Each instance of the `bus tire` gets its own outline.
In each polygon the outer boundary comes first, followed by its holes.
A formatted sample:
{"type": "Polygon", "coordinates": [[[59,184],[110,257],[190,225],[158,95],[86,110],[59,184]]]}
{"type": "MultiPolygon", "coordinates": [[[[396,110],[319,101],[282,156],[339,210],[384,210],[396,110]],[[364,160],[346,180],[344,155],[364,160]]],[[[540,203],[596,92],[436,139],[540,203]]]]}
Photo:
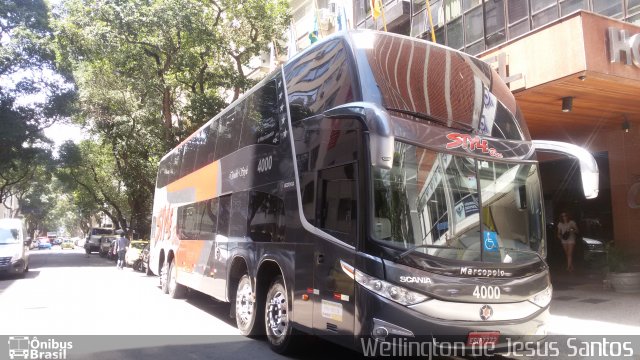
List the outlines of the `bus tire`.
{"type": "Polygon", "coordinates": [[[240,279],[238,283],[235,299],[235,317],[238,328],[243,335],[248,336],[254,336],[259,335],[261,328],[258,323],[262,318],[261,314],[258,313],[260,308],[257,302],[254,288],[250,277],[248,274],[244,274],[240,279]]]}
{"type": "Polygon", "coordinates": [[[168,294],[169,290],[168,281],[169,265],[170,264],[165,261],[162,266],[160,270],[160,274],[159,278],[161,290],[164,294],[168,294]]]}
{"type": "Polygon", "coordinates": [[[265,302],[265,327],[267,339],[272,350],[277,353],[282,354],[294,352],[300,344],[301,336],[293,329],[291,321],[289,317],[289,301],[283,277],[280,275],[273,280],[268,290],[265,302]]]}
{"type": "Polygon", "coordinates": [[[168,290],[167,292],[171,298],[175,299],[179,299],[184,298],[186,294],[186,290],[187,290],[185,286],[177,283],[177,269],[175,265],[175,261],[172,261],[169,266],[168,277],[168,290]]]}

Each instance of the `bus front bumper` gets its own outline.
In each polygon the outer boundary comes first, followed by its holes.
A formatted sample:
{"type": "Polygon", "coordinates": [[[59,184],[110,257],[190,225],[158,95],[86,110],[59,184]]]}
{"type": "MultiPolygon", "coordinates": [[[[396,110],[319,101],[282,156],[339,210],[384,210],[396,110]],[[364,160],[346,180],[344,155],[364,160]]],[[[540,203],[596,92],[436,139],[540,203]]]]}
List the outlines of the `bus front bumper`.
{"type": "MultiPolygon", "coordinates": [[[[507,353],[514,344],[535,343],[545,338],[546,334],[545,324],[549,316],[549,307],[541,308],[525,317],[506,320],[492,321],[491,316],[486,320],[481,319],[482,310],[485,305],[499,309],[501,304],[486,304],[448,303],[449,308],[472,306],[477,307],[477,320],[454,320],[427,315],[415,307],[406,307],[382,297],[358,285],[356,298],[362,301],[358,307],[359,311],[356,315],[357,323],[356,333],[358,337],[356,347],[365,352],[372,341],[391,343],[391,348],[381,347],[377,349],[405,348],[396,350],[396,355],[402,355],[397,352],[411,348],[413,352],[428,349],[432,351],[432,355],[456,356],[483,355],[471,351],[485,351],[489,353],[507,353]],[[470,345],[475,339],[494,337],[497,341],[484,347],[470,345]],[[447,353],[455,350],[455,353],[447,353]]],[[[499,319],[503,319],[497,311],[492,309],[492,315],[499,319]]],[[[442,315],[452,315],[444,310],[442,315]]],[[[489,313],[485,308],[485,316],[489,313]]],[[[377,356],[386,356],[384,353],[377,356]]]]}

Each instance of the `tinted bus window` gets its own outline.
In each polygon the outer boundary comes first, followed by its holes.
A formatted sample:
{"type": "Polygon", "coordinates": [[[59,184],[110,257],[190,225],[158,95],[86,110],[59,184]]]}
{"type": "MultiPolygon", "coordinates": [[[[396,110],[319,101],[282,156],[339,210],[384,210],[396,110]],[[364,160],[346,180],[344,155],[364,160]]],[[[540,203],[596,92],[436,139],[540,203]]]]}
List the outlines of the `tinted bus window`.
{"type": "Polygon", "coordinates": [[[218,207],[219,199],[211,199],[206,201],[204,206],[202,206],[201,211],[201,218],[199,231],[200,235],[200,239],[214,239],[216,231],[218,214],[218,207]]]}
{"type": "Polygon", "coordinates": [[[198,145],[194,169],[195,170],[199,169],[213,162],[214,158],[217,137],[218,131],[218,122],[214,121],[210,126],[205,128],[202,133],[204,140],[198,145]]]}
{"type": "Polygon", "coordinates": [[[180,169],[182,157],[182,148],[177,150],[168,157],[167,166],[167,184],[171,183],[178,179],[180,174],[180,169]]]}
{"type": "Polygon", "coordinates": [[[161,188],[176,180],[179,176],[180,170],[181,157],[181,153],[182,149],[178,149],[162,160],[159,165],[159,173],[157,181],[157,187],[161,188]]]}
{"type": "Polygon", "coordinates": [[[216,233],[225,236],[229,236],[229,230],[231,207],[231,195],[226,195],[219,198],[218,222],[217,227],[216,233]]]}
{"type": "Polygon", "coordinates": [[[246,108],[240,140],[239,148],[255,144],[262,144],[275,145],[279,144],[279,124],[277,118],[277,98],[276,85],[275,81],[270,81],[261,88],[255,91],[246,101],[246,108]]]}
{"type": "Polygon", "coordinates": [[[316,224],[315,190],[316,192],[315,174],[318,170],[336,165],[354,162],[358,160],[361,146],[361,125],[357,120],[347,119],[317,119],[297,122],[293,124],[293,128],[300,180],[303,210],[306,218],[311,224],[316,224]]]}
{"type": "Polygon", "coordinates": [[[192,137],[189,141],[184,144],[183,149],[183,157],[180,168],[180,177],[183,177],[189,174],[195,170],[194,168],[196,160],[197,150],[199,145],[203,140],[202,130],[199,133],[192,137]]]}
{"type": "Polygon", "coordinates": [[[159,163],[158,170],[156,185],[157,188],[161,188],[167,185],[168,181],[168,158],[165,158],[159,163]]]}
{"type": "Polygon", "coordinates": [[[199,234],[200,220],[200,216],[198,209],[200,203],[179,207],[178,211],[178,234],[180,239],[190,240],[197,239],[199,234]]]}
{"type": "Polygon", "coordinates": [[[355,244],[357,225],[357,190],[355,177],[356,167],[352,163],[323,170],[318,173],[320,195],[318,213],[319,227],[331,234],[351,245],[355,244]]]}
{"type": "Polygon", "coordinates": [[[249,202],[249,235],[252,240],[258,242],[275,242],[282,241],[284,237],[284,226],[283,222],[284,216],[284,204],[283,200],[276,196],[267,193],[254,191],[251,194],[249,202]]]}
{"type": "Polygon", "coordinates": [[[285,72],[290,104],[291,120],[295,121],[315,115],[338,105],[358,100],[355,95],[357,90],[353,88],[356,83],[352,78],[351,63],[344,46],[342,40],[330,41],[290,63],[285,68],[285,72]]]}
{"type": "Polygon", "coordinates": [[[241,103],[232,111],[220,117],[219,120],[218,135],[214,158],[217,160],[237,150],[239,142],[238,138],[241,130],[242,122],[242,109],[243,104],[241,103]]]}
{"type": "Polygon", "coordinates": [[[231,197],[231,209],[229,225],[229,236],[243,237],[247,235],[247,219],[249,196],[248,192],[236,192],[231,197]]]}

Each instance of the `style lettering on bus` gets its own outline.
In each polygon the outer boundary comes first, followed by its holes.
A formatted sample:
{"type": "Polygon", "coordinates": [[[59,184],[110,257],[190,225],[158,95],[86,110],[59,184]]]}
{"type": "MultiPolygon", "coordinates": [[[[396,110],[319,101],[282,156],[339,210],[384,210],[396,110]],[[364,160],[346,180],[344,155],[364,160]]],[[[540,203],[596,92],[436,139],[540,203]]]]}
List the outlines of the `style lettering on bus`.
{"type": "Polygon", "coordinates": [[[471,151],[479,151],[492,157],[498,158],[502,158],[504,156],[494,148],[489,146],[488,140],[482,139],[476,135],[463,134],[457,133],[450,133],[445,136],[451,141],[446,144],[446,149],[453,149],[460,148],[471,151]]]}
{"type": "Polygon", "coordinates": [[[158,212],[157,221],[156,241],[165,238],[165,239],[169,238],[171,229],[173,212],[169,206],[166,206],[158,212]]]}

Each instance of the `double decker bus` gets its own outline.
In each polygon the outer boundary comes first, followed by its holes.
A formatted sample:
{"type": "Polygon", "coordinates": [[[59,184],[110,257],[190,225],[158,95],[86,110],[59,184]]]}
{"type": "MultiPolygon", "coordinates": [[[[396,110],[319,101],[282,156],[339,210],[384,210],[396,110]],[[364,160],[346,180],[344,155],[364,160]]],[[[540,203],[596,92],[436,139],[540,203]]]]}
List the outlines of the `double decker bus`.
{"type": "Polygon", "coordinates": [[[512,337],[544,334],[552,292],[545,256],[544,210],[536,150],[543,150],[573,156],[579,159],[586,197],[597,196],[598,172],[594,158],[582,148],[559,142],[533,141],[509,88],[487,64],[467,54],[418,39],[372,31],[351,31],[337,34],[310,47],[280,67],[161,159],[155,194],[151,235],[150,270],[160,276],[161,290],[173,297],[183,297],[188,287],[228,303],[242,334],[265,334],[273,350],[284,353],[300,343],[299,333],[315,334],[345,346],[362,350],[360,340],[390,341],[398,337],[424,341],[453,341],[467,347],[480,345],[501,347],[512,337]]]}

